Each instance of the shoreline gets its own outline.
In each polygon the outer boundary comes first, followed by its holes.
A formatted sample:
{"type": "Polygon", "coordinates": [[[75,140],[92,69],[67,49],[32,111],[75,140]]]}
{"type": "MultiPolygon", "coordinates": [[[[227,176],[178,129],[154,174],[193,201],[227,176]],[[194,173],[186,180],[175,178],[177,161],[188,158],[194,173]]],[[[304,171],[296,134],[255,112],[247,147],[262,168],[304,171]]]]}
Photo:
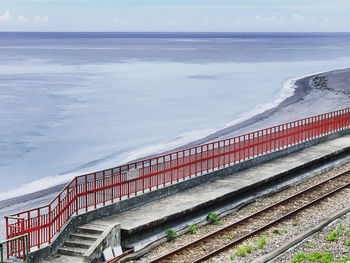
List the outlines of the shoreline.
{"type": "Polygon", "coordinates": [[[289,97],[284,100],[278,105],[270,109],[266,110],[236,124],[226,127],[200,139],[193,141],[189,143],[168,151],[162,153],[160,154],[167,153],[185,148],[187,148],[206,143],[215,140],[219,139],[234,132],[250,126],[255,123],[262,121],[267,118],[274,114],[282,108],[299,102],[309,93],[311,92],[313,88],[309,86],[310,79],[318,75],[318,73],[309,76],[303,77],[295,82],[296,87],[293,95],[289,97]]]}
{"type": "MultiPolygon", "coordinates": [[[[325,75],[330,76],[339,74],[349,74],[350,78],[350,67],[345,69],[340,69],[319,73],[315,73],[296,79],[295,84],[294,94],[284,100],[275,107],[264,111],[238,123],[232,125],[219,130],[209,135],[202,138],[164,152],[158,153],[157,155],[164,154],[182,149],[191,147],[209,142],[215,140],[227,138],[242,134],[240,131],[250,128],[251,131],[255,130],[254,126],[258,125],[259,128],[264,128],[272,126],[267,124],[262,127],[260,127],[264,121],[272,118],[286,108],[296,105],[304,100],[315,88],[310,86],[309,83],[312,78],[325,75]]],[[[67,183],[61,184],[49,188],[23,195],[3,200],[0,200],[0,209],[19,203],[25,202],[39,198],[49,194],[58,193],[67,183]]],[[[300,119],[298,117],[293,115],[292,119],[288,120],[300,119]]],[[[151,157],[156,155],[148,155],[150,156],[144,156],[142,159],[151,157]]],[[[335,78],[335,82],[340,80],[335,78]]],[[[283,122],[278,122],[275,124],[279,124],[283,122]]],[[[343,76],[341,76],[342,80],[343,76]]]]}

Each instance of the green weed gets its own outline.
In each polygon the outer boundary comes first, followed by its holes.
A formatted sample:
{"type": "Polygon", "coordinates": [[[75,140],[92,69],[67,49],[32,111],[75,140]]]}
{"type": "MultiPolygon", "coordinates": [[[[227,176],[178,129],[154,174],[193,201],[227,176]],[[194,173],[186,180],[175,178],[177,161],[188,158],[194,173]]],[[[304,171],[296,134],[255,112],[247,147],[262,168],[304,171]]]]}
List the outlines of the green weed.
{"type": "Polygon", "coordinates": [[[321,258],[321,262],[324,263],[332,263],[334,262],[333,255],[331,253],[325,252],[327,253],[323,253],[321,258]]]}
{"type": "Polygon", "coordinates": [[[306,260],[306,257],[304,253],[300,253],[296,254],[292,261],[292,263],[298,263],[304,260],[305,258],[306,260]]]}
{"type": "Polygon", "coordinates": [[[239,247],[236,252],[236,255],[241,257],[245,257],[247,256],[247,252],[246,247],[239,247]]]}
{"type": "Polygon", "coordinates": [[[247,245],[245,248],[247,252],[247,253],[251,253],[254,249],[255,248],[251,245],[247,245]]]}
{"type": "Polygon", "coordinates": [[[174,230],[170,229],[166,231],[166,236],[167,234],[168,239],[173,240],[177,237],[177,234],[174,230]]]}
{"type": "Polygon", "coordinates": [[[210,223],[214,223],[217,224],[219,220],[218,215],[214,213],[209,213],[206,218],[208,222],[209,221],[210,223]]]}
{"type": "Polygon", "coordinates": [[[193,234],[196,234],[197,229],[196,226],[193,225],[189,227],[189,232],[193,234]]]}
{"type": "Polygon", "coordinates": [[[272,233],[275,234],[281,235],[282,233],[282,231],[278,229],[274,229],[273,228],[272,233]]]}
{"type": "Polygon", "coordinates": [[[339,235],[339,231],[337,230],[335,230],[330,233],[332,234],[329,234],[326,238],[327,241],[334,241],[338,240],[339,235]]]}
{"type": "Polygon", "coordinates": [[[267,237],[263,236],[259,238],[257,245],[259,249],[262,249],[266,243],[267,241],[266,242],[266,238],[267,237]]]}
{"type": "Polygon", "coordinates": [[[322,258],[322,255],[319,253],[312,253],[306,256],[307,260],[315,262],[313,261],[317,261],[322,258]]]}

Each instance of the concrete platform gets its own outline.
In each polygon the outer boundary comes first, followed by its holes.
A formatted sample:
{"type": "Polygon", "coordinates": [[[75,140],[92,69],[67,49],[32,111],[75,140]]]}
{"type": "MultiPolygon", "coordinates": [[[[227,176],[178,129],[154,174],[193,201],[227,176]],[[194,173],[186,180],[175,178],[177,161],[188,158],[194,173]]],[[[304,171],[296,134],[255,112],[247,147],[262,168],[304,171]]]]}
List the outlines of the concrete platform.
{"type": "Polygon", "coordinates": [[[228,204],[230,205],[239,203],[247,196],[258,191],[296,177],[307,170],[324,165],[332,160],[350,157],[350,130],[342,130],[335,133],[308,141],[274,152],[270,153],[230,166],[165,187],[110,204],[73,217],[70,220],[52,242],[50,246],[45,246],[29,254],[33,263],[49,257],[48,262],[58,262],[64,258],[54,260],[51,256],[56,254],[73,233],[81,226],[87,224],[100,224],[109,227],[120,223],[121,235],[121,246],[128,248],[135,246],[135,250],[139,249],[155,237],[163,236],[166,229],[175,228],[190,218],[192,224],[194,219],[200,221],[210,212],[216,211],[218,207],[228,204]],[[139,240],[147,238],[146,242],[139,240]]]}
{"type": "Polygon", "coordinates": [[[327,141],[299,151],[287,155],[232,174],[216,180],[199,185],[167,197],[149,203],[118,214],[113,216],[105,217],[92,222],[99,224],[113,224],[120,223],[122,231],[122,242],[123,240],[123,235],[131,236],[155,226],[206,207],[210,204],[214,204],[253,188],[274,179],[283,177],[289,173],[311,166],[313,164],[329,158],[343,152],[350,152],[350,134],[342,137],[327,141]]]}

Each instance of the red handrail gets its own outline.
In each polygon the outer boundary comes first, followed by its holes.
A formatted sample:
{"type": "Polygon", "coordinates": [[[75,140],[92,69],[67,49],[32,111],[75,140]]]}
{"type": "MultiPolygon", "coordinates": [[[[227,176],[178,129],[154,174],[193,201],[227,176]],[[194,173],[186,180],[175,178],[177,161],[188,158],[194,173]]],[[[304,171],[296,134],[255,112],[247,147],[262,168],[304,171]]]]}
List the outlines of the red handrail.
{"type": "Polygon", "coordinates": [[[92,209],[112,203],[116,200],[133,196],[200,175],[275,151],[344,129],[348,129],[350,122],[350,108],[343,109],[294,121],[230,138],[212,142],[133,162],[112,168],[78,176],[73,179],[48,205],[28,210],[6,217],[6,223],[7,239],[27,233],[29,237],[29,248],[35,247],[40,248],[41,244],[50,243],[52,239],[68,221],[73,214],[80,214],[92,209]]]}

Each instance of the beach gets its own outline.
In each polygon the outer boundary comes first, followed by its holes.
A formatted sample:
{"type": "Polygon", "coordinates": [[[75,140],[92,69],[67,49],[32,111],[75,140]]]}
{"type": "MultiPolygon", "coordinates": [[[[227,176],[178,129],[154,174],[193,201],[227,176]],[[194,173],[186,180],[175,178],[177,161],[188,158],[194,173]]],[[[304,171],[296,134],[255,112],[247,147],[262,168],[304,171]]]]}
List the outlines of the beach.
{"type": "Polygon", "coordinates": [[[173,149],[169,152],[202,144],[212,141],[219,140],[245,134],[254,131],[270,127],[291,121],[344,108],[349,107],[350,103],[350,68],[345,68],[311,75],[297,79],[291,81],[291,86],[295,85],[293,95],[281,102],[278,106],[258,114],[241,122],[222,129],[199,140],[194,141],[181,147],[173,149]],[[312,80],[318,77],[325,77],[328,81],[328,89],[315,88],[312,83],[312,80]]]}

